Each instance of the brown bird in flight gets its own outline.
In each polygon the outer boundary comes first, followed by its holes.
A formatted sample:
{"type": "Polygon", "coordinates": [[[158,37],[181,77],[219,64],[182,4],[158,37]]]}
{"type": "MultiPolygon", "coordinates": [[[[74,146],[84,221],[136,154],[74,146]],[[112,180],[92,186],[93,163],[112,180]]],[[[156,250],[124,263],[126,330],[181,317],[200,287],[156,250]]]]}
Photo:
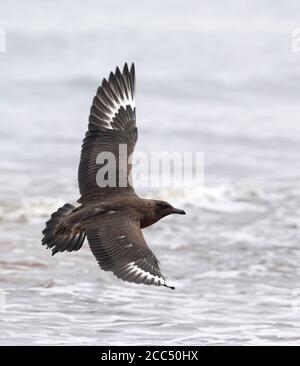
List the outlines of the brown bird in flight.
{"type": "Polygon", "coordinates": [[[135,192],[130,180],[131,172],[130,156],[133,152],[138,136],[136,124],[135,93],[135,69],[133,63],[130,69],[126,63],[122,73],[117,66],[115,73],[111,72],[108,80],[104,79],[95,96],[90,110],[88,130],[83,141],[78,176],[79,186],[81,197],[78,201],[80,205],[76,207],[68,203],[57,210],[46,224],[43,234],[42,244],[52,249],[52,254],[67,251],[78,251],[82,246],[86,236],[90,247],[100,267],[106,271],[111,271],[119,278],[125,281],[175,288],[167,285],[165,279],[160,270],[158,260],[148,246],[142,234],[142,229],[151,225],[167,215],[174,214],[186,214],[183,210],[178,209],[164,201],[140,198],[135,192]],[[102,152],[110,153],[116,158],[116,184],[112,186],[99,185],[97,179],[97,173],[106,163],[99,164],[97,157],[102,152]],[[121,144],[126,146],[126,158],[119,156],[119,148],[121,144]]]}

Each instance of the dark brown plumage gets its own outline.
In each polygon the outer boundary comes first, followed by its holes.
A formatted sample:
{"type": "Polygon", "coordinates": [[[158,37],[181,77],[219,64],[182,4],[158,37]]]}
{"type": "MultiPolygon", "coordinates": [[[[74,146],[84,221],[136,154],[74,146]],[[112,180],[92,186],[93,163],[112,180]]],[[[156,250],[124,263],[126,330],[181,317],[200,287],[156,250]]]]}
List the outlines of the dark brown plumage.
{"type": "Polygon", "coordinates": [[[137,138],[134,97],[135,89],[135,74],[134,63],[129,69],[126,63],[122,72],[117,68],[115,74],[111,73],[108,80],[104,79],[94,98],[90,112],[88,130],[83,142],[78,175],[79,186],[81,198],[77,201],[81,204],[77,207],[70,204],[66,204],[55,212],[46,224],[43,234],[42,244],[52,249],[52,253],[67,251],[76,251],[80,249],[86,236],[88,240],[91,250],[102,269],[106,271],[112,271],[117,277],[130,282],[168,286],[160,270],[158,260],[152,252],[145,241],[141,229],[151,225],[169,214],[185,214],[183,210],[176,209],[167,202],[140,198],[135,192],[130,181],[131,164],[128,158],[133,153],[137,138]],[[106,186],[100,187],[96,179],[98,170],[106,165],[97,161],[98,154],[103,152],[111,153],[116,159],[116,186],[106,186]],[[126,159],[119,160],[119,144],[125,145],[127,149],[126,159]]]}

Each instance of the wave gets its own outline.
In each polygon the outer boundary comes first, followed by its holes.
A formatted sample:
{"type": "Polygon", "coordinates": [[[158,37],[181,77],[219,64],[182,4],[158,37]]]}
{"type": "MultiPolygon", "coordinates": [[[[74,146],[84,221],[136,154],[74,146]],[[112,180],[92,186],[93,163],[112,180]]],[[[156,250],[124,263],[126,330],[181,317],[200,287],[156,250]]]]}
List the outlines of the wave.
{"type": "Polygon", "coordinates": [[[28,222],[32,221],[46,218],[59,207],[65,202],[56,199],[46,198],[28,198],[30,199],[25,199],[18,203],[14,202],[4,202],[0,203],[0,223],[7,222],[28,222]]]}
{"type": "Polygon", "coordinates": [[[197,207],[211,211],[214,211],[228,213],[232,213],[244,211],[261,211],[265,210],[265,205],[269,202],[269,197],[262,187],[254,185],[242,185],[230,183],[222,184],[211,186],[196,187],[185,189],[173,189],[163,190],[160,192],[161,196],[165,199],[178,204],[184,204],[197,207]]]}

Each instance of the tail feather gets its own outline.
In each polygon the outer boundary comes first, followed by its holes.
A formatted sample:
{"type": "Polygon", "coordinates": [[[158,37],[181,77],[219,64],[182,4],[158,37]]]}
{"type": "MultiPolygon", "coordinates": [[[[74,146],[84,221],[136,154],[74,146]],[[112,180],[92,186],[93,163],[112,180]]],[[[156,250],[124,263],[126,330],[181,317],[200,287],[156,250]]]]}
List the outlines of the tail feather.
{"type": "Polygon", "coordinates": [[[46,247],[52,249],[52,256],[58,252],[69,251],[78,251],[82,246],[86,236],[85,231],[79,224],[68,220],[68,216],[73,213],[76,207],[68,203],[67,203],[52,214],[50,220],[46,224],[46,226],[42,233],[44,236],[42,240],[42,245],[46,245],[46,247]]]}

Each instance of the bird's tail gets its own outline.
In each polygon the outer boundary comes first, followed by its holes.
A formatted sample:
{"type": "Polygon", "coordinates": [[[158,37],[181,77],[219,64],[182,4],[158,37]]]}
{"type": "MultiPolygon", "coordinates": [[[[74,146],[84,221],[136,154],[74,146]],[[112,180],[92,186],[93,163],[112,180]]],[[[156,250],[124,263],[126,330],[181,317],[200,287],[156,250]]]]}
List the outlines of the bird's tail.
{"type": "Polygon", "coordinates": [[[82,246],[86,235],[84,228],[81,227],[80,224],[72,222],[70,216],[76,209],[76,207],[68,203],[67,203],[52,214],[50,220],[46,222],[46,226],[42,233],[44,236],[42,240],[42,245],[46,245],[48,248],[52,248],[52,256],[58,252],[69,251],[78,251],[82,246]]]}

